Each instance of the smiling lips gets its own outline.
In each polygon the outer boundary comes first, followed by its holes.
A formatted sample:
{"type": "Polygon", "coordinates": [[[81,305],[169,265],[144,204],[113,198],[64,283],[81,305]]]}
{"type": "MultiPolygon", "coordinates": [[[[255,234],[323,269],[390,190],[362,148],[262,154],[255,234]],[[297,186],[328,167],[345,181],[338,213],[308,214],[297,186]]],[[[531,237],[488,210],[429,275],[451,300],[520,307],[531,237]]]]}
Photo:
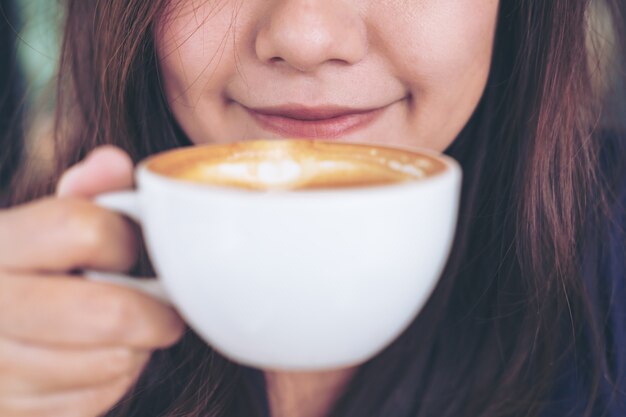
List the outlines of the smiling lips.
{"type": "Polygon", "coordinates": [[[283,136],[307,138],[338,138],[356,130],[361,129],[372,123],[388,106],[371,109],[353,109],[342,107],[314,107],[290,106],[252,109],[244,106],[250,115],[265,129],[283,136]]]}

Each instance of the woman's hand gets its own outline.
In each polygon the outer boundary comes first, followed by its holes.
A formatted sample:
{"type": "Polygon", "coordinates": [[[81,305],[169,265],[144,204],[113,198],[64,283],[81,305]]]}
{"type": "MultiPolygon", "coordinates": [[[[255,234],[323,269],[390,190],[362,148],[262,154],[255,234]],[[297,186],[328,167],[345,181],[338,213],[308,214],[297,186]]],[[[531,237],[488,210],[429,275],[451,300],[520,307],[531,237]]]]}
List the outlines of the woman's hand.
{"type": "Polygon", "coordinates": [[[66,172],[59,184],[57,198],[49,198],[0,212],[0,417],[29,416],[45,417],[97,416],[109,409],[123,396],[136,380],[154,349],[170,346],[180,338],[185,325],[173,310],[142,294],[126,288],[88,281],[69,273],[79,269],[93,269],[126,273],[135,263],[137,255],[137,239],[135,228],[121,216],[98,207],[89,202],[88,198],[102,192],[129,188],[132,184],[132,164],[127,156],[119,150],[110,147],[97,150],[84,161],[66,172]]]}

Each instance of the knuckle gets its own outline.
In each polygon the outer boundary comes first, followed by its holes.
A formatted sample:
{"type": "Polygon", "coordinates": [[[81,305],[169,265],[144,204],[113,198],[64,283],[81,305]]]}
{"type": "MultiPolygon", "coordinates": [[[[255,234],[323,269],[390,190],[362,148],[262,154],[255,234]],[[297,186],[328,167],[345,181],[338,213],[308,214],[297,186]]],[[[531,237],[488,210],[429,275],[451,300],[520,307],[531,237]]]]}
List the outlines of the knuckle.
{"type": "Polygon", "coordinates": [[[97,253],[102,247],[106,239],[106,235],[109,225],[106,217],[89,202],[73,199],[68,199],[58,208],[57,219],[63,230],[68,233],[76,247],[82,254],[86,256],[97,253]]]}
{"type": "Polygon", "coordinates": [[[94,262],[99,266],[105,265],[116,269],[125,271],[131,269],[137,260],[137,237],[131,223],[125,220],[119,215],[108,210],[103,209],[87,201],[72,199],[67,199],[60,209],[59,220],[63,227],[65,232],[70,234],[70,244],[77,263],[83,263],[91,267],[94,262]]]}
{"type": "Polygon", "coordinates": [[[133,304],[125,297],[111,294],[106,296],[97,293],[92,297],[87,297],[92,300],[85,300],[93,322],[94,329],[103,337],[108,340],[113,341],[124,340],[131,330],[136,312],[133,304]]]}
{"type": "Polygon", "coordinates": [[[114,349],[108,353],[106,360],[103,360],[103,365],[108,375],[112,378],[120,377],[132,374],[135,370],[137,366],[137,360],[136,355],[129,349],[120,348],[114,349]]]}

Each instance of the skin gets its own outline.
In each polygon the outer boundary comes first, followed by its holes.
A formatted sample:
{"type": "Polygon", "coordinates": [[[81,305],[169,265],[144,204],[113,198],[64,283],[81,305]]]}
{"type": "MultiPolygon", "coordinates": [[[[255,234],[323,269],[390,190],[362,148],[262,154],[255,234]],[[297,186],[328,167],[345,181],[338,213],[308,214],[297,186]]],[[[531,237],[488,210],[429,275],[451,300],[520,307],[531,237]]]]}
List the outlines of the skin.
{"type": "Polygon", "coordinates": [[[172,110],[187,135],[195,143],[222,142],[263,137],[276,138],[282,135],[267,130],[254,121],[243,108],[298,104],[316,106],[331,104],[358,108],[387,107],[381,117],[365,129],[352,132],[340,138],[344,141],[376,143],[443,150],[451,143],[471,116],[483,92],[489,70],[498,5],[497,0],[318,0],[294,0],[196,1],[176,1],[157,31],[157,48],[161,61],[162,77],[172,110]]]}
{"type": "MultiPolygon", "coordinates": [[[[489,70],[498,4],[497,0],[211,0],[205,1],[177,0],[158,26],[156,37],[166,95],[177,120],[194,144],[285,136],[260,126],[242,106],[302,105],[306,106],[337,105],[361,108],[384,107],[379,117],[361,130],[349,132],[336,140],[445,150],[473,113],[484,89],[489,70]]],[[[154,349],[170,346],[179,339],[185,326],[174,310],[129,289],[82,280],[71,271],[88,268],[119,272],[130,270],[137,256],[137,230],[121,217],[88,202],[95,194],[132,187],[132,163],[122,151],[101,147],[62,177],[56,196],[0,212],[0,416],[96,416],[113,406],[134,382],[154,349]]],[[[324,417],[354,373],[355,368],[313,373],[266,373],[272,416],[324,417]]]]}

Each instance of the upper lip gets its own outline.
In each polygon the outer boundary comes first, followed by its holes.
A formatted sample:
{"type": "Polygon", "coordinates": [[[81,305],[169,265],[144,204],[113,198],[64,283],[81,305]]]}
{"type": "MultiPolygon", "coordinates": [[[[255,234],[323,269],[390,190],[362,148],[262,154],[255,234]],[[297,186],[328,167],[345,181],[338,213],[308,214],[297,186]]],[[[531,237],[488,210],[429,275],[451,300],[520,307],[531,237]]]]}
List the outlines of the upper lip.
{"type": "Polygon", "coordinates": [[[361,109],[352,108],[340,106],[320,106],[312,107],[300,105],[285,105],[281,106],[254,108],[246,107],[251,111],[264,115],[288,118],[297,120],[310,121],[324,120],[336,118],[344,116],[360,114],[371,112],[386,106],[373,108],[361,109]]]}

